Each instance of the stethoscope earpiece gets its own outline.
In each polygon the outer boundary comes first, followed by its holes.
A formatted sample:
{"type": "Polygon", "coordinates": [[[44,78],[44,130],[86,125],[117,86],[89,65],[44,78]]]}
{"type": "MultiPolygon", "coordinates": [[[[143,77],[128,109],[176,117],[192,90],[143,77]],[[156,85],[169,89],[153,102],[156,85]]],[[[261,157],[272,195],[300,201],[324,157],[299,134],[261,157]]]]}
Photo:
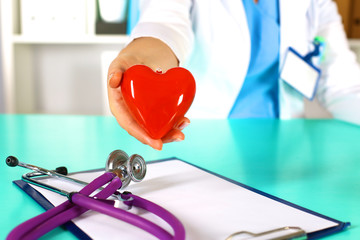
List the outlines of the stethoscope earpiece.
{"type": "Polygon", "coordinates": [[[106,162],[105,170],[115,173],[122,181],[122,189],[128,186],[131,180],[135,182],[139,182],[145,177],[146,171],[146,164],[144,160],[140,155],[134,154],[129,157],[124,151],[120,150],[115,150],[109,154],[108,158],[106,162]]]}
{"type": "Polygon", "coordinates": [[[19,162],[19,161],[16,157],[12,156],[8,156],[6,159],[6,164],[11,167],[13,167],[18,166],[19,162]]]}

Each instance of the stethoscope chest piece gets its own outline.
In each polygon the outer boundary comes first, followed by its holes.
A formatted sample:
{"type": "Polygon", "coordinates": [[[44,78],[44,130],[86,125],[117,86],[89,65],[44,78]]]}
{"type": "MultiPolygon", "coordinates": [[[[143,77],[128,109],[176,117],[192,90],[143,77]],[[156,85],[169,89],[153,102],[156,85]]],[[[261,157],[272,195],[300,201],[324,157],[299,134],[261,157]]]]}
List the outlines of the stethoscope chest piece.
{"type": "Polygon", "coordinates": [[[108,158],[106,162],[105,170],[115,173],[122,181],[122,189],[128,186],[131,180],[135,182],[140,182],[145,177],[146,173],[146,164],[144,160],[140,155],[134,154],[129,157],[124,151],[120,150],[115,150],[109,154],[108,158]]]}

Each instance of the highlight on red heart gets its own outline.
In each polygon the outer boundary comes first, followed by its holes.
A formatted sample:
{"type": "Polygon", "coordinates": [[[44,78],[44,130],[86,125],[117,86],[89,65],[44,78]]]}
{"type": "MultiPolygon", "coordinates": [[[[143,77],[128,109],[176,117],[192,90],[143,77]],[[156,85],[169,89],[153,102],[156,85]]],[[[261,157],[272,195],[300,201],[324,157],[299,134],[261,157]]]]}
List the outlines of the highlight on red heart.
{"type": "Polygon", "coordinates": [[[127,106],[132,116],[143,129],[154,139],[159,139],[165,136],[184,116],[192,104],[196,90],[196,85],[193,75],[187,69],[179,67],[173,68],[164,73],[158,70],[155,72],[150,68],[144,65],[134,65],[124,72],[123,78],[121,84],[121,90],[127,106]]]}

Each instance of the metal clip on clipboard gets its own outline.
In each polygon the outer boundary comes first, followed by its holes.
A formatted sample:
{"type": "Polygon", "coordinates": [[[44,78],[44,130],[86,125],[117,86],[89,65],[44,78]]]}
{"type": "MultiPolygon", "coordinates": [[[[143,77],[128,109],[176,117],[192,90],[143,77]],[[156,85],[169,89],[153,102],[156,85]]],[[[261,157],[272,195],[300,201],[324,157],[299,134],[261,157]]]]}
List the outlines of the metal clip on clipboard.
{"type": "Polygon", "coordinates": [[[288,227],[284,227],[271,230],[259,233],[254,233],[247,231],[242,231],[231,234],[230,236],[225,239],[228,240],[243,240],[247,239],[252,240],[269,239],[274,240],[290,240],[288,239],[297,240],[302,240],[307,239],[307,237],[306,232],[302,229],[298,227],[292,227],[286,226],[288,227]]]}

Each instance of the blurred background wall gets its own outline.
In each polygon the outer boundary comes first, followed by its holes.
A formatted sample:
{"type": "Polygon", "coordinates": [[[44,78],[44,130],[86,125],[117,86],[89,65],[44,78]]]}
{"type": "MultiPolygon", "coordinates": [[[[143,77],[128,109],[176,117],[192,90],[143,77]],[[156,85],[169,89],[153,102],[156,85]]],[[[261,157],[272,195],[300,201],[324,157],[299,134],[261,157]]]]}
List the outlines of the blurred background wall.
{"type": "Polygon", "coordinates": [[[1,102],[6,108],[7,113],[77,114],[108,114],[106,87],[106,81],[107,67],[127,41],[128,35],[138,18],[138,0],[0,0],[0,30],[4,40],[1,45],[3,60],[1,67],[5,69],[0,86],[0,93],[2,98],[1,102]]]}
{"type": "MultiPolygon", "coordinates": [[[[72,114],[90,114],[94,115],[110,114],[107,103],[106,84],[107,68],[111,61],[127,42],[127,37],[138,18],[138,0],[12,0],[0,0],[0,32],[2,39],[0,51],[0,72],[0,112],[15,113],[72,114]]],[[[360,59],[360,0],[337,0],[347,34],[350,39],[350,45],[360,59]]],[[[306,117],[332,117],[316,102],[306,102],[306,117]]]]}

